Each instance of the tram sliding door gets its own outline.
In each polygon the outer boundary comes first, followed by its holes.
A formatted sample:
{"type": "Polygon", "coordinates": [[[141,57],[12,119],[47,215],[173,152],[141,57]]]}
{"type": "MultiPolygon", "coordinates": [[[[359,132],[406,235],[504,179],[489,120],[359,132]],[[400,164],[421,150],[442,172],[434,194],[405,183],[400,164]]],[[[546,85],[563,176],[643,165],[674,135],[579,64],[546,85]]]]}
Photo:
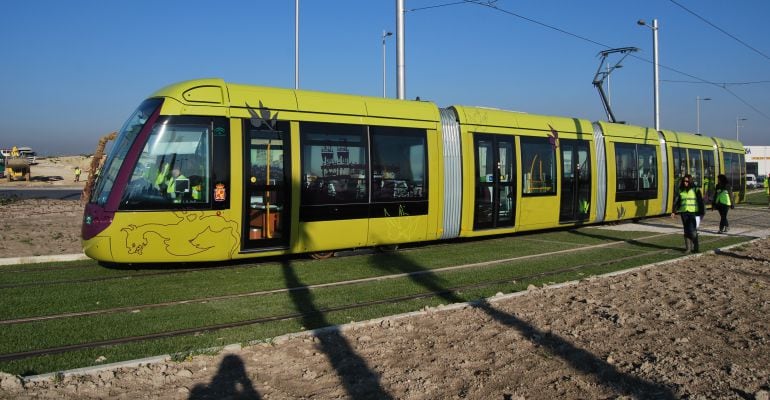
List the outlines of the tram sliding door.
{"type": "Polygon", "coordinates": [[[289,123],[279,121],[275,129],[253,129],[246,120],[246,129],[244,164],[244,176],[245,182],[243,250],[252,250],[268,248],[282,248],[288,245],[290,223],[289,218],[290,180],[289,123]]]}
{"type": "Polygon", "coordinates": [[[476,156],[476,175],[474,225],[474,230],[507,227],[512,227],[514,223],[516,194],[515,193],[515,165],[514,138],[510,136],[482,134],[474,134],[474,145],[476,156]]]}
{"type": "Polygon", "coordinates": [[[589,142],[584,140],[577,140],[559,139],[559,147],[561,148],[562,168],[560,214],[559,219],[560,223],[579,221],[589,219],[591,192],[591,169],[589,153],[589,142]]]}

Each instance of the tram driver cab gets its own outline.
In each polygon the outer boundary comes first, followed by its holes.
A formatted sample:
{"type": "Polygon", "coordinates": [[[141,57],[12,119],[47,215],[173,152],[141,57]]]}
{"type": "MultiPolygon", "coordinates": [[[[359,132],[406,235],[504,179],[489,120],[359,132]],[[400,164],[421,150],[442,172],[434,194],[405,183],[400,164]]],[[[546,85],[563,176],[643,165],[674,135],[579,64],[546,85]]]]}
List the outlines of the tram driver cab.
{"type": "Polygon", "coordinates": [[[208,202],[206,184],[208,173],[208,147],[207,134],[194,125],[174,126],[167,124],[165,129],[156,129],[150,135],[138,160],[121,200],[121,209],[163,209],[208,202]]]}

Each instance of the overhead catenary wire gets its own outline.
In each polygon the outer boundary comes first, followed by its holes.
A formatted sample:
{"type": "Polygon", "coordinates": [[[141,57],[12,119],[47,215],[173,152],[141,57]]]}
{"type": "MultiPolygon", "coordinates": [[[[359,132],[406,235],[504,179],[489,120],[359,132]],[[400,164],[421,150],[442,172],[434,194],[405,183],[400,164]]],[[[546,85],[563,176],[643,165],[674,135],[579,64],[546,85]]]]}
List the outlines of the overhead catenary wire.
{"type": "MultiPolygon", "coordinates": [[[[491,9],[526,21],[558,32],[592,44],[609,49],[613,47],[589,38],[570,32],[566,30],[519,14],[511,11],[500,8],[496,3],[498,1],[464,0],[412,9],[408,11],[418,11],[435,8],[465,4],[477,5],[491,9]]],[[[694,79],[697,83],[713,85],[725,91],[740,102],[748,107],[760,115],[770,120],[770,116],[753,105],[732,91],[728,89],[726,85],[718,82],[710,81],[665,65],[657,64],[660,68],[694,79]]],[[[652,63],[652,61],[636,55],[630,55],[634,58],[647,63],[652,63]]],[[[768,81],[759,81],[756,83],[763,83],[768,81]]]]}
{"type": "MultiPolygon", "coordinates": [[[[765,84],[770,84],[770,80],[762,80],[764,81],[759,81],[737,82],[713,82],[720,86],[738,86],[742,85],[765,84]]],[[[685,83],[702,84],[703,82],[699,81],[673,80],[663,79],[662,82],[677,83],[685,83]]]]}
{"type": "Polygon", "coordinates": [[[468,3],[464,0],[460,0],[462,1],[458,1],[450,3],[440,4],[431,6],[427,6],[416,8],[408,9],[407,12],[420,11],[430,9],[440,8],[450,6],[468,3]]]}
{"type": "Polygon", "coordinates": [[[668,0],[694,16],[702,21],[726,35],[744,46],[768,60],[770,60],[770,56],[769,56],[742,40],[716,25],[700,15],[689,9],[675,0],[668,0]]]}
{"type": "MultiPolygon", "coordinates": [[[[719,83],[710,81],[676,69],[659,64],[660,68],[664,69],[695,79],[695,83],[707,84],[715,86],[725,91],[740,102],[754,111],[758,114],[770,120],[770,116],[753,105],[735,93],[726,86],[719,83]]],[[[652,63],[652,61],[635,55],[630,56],[644,62],[652,63]]]]}

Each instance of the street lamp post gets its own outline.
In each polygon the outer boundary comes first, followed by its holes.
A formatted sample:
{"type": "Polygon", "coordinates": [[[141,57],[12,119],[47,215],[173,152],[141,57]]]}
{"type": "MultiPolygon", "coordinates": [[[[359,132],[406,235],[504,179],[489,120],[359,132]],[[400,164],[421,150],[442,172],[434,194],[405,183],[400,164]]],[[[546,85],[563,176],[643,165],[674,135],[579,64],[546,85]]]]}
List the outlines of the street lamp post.
{"type": "Polygon", "coordinates": [[[740,122],[740,121],[744,121],[748,119],[746,118],[744,118],[736,117],[736,141],[739,141],[739,128],[741,127],[740,122]]]}
{"type": "Polygon", "coordinates": [[[401,100],[405,99],[405,51],[404,47],[405,39],[404,35],[405,31],[405,24],[404,20],[405,14],[404,0],[396,0],[396,21],[397,19],[396,34],[397,48],[396,53],[397,59],[396,63],[397,71],[397,98],[401,100]]]}
{"type": "Polygon", "coordinates": [[[295,0],[295,89],[299,89],[299,0],[295,0]]]}
{"type": "Polygon", "coordinates": [[[386,95],[386,38],[394,34],[391,32],[387,32],[383,29],[382,36],[382,64],[383,68],[382,72],[383,96],[385,99],[386,95]]]}
{"type": "Polygon", "coordinates": [[[652,26],[648,25],[645,21],[640,19],[636,23],[642,26],[646,26],[652,29],[653,35],[653,54],[654,76],[654,121],[655,129],[659,131],[660,129],[659,106],[659,85],[658,40],[658,26],[657,19],[652,19],[652,26]]]}
{"type": "Polygon", "coordinates": [[[700,101],[708,101],[712,99],[707,97],[705,98],[701,98],[698,96],[696,96],[696,115],[697,113],[696,120],[696,134],[700,136],[700,101]]]}

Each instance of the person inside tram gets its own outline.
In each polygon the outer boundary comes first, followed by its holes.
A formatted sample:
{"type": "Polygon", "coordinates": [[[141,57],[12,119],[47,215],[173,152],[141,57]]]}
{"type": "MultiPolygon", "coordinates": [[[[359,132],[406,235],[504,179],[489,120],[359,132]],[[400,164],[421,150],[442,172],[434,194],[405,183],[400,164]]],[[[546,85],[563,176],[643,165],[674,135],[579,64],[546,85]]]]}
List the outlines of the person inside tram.
{"type": "Polygon", "coordinates": [[[170,164],[167,162],[161,164],[162,165],[155,176],[154,183],[154,187],[162,191],[164,188],[162,187],[169,178],[170,168],[170,164]]]}
{"type": "Polygon", "coordinates": [[[190,193],[190,181],[186,176],[182,174],[180,167],[176,166],[171,169],[171,176],[166,181],[166,192],[169,198],[171,199],[176,203],[180,203],[185,196],[190,193]]]}
{"type": "Polygon", "coordinates": [[[642,189],[649,189],[653,187],[654,174],[651,169],[648,161],[645,159],[641,162],[642,166],[639,172],[639,176],[642,182],[642,189]]]}

